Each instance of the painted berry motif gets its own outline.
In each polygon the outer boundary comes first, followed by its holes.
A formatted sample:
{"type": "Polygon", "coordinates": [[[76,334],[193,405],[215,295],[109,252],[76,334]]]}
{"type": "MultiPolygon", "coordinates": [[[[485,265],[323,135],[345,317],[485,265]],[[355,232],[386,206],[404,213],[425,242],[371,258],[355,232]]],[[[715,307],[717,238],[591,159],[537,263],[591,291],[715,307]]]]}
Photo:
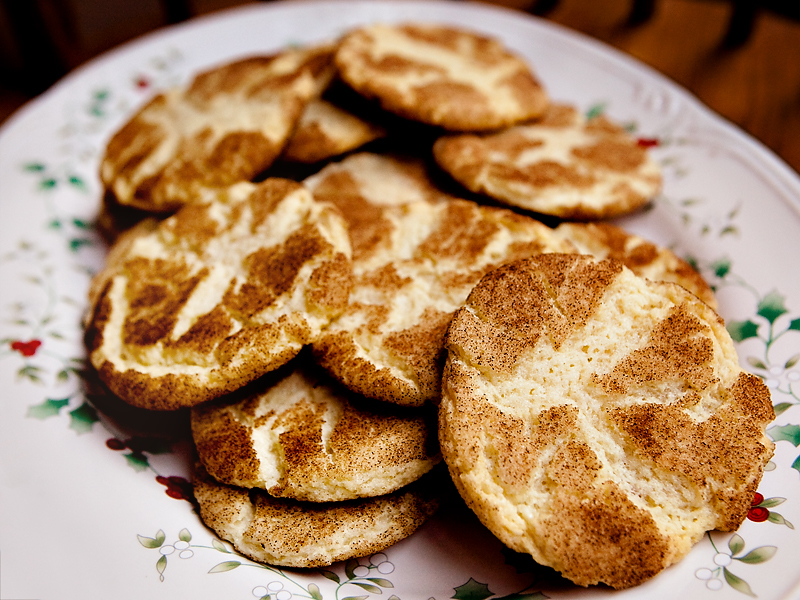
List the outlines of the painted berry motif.
{"type": "Polygon", "coordinates": [[[710,533],[707,534],[715,553],[713,560],[714,567],[697,569],[695,575],[699,580],[704,581],[707,588],[713,591],[721,590],[726,583],[732,588],[741,593],[754,597],[756,596],[749,584],[730,570],[731,566],[735,561],[744,564],[759,564],[770,560],[778,550],[776,546],[761,546],[743,554],[745,547],[745,541],[739,534],[735,534],[728,540],[728,552],[718,549],[710,533]]]}
{"type": "Polygon", "coordinates": [[[43,343],[39,340],[35,339],[25,342],[18,340],[11,342],[11,349],[19,353],[25,357],[30,357],[34,356],[39,348],[43,343]]]}

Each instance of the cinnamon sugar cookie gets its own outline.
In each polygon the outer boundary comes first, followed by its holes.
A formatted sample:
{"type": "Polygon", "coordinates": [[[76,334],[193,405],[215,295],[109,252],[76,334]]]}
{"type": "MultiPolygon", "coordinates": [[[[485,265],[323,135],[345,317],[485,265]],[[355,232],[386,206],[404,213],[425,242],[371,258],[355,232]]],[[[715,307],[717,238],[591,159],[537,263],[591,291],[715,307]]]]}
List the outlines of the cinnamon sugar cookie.
{"type": "Polygon", "coordinates": [[[652,243],[617,226],[607,223],[561,223],[555,230],[555,234],[573,243],[580,252],[590,254],[598,258],[612,258],[621,261],[637,275],[655,281],[669,281],[679,284],[693,293],[716,310],[717,302],[713,290],[705,280],[692,266],[669,249],[652,243]]]}
{"type": "Polygon", "coordinates": [[[202,520],[222,538],[230,541],[239,552],[256,561],[283,567],[321,567],[343,560],[374,554],[407,537],[420,527],[438,508],[438,499],[434,484],[424,478],[390,495],[344,502],[324,503],[307,503],[272,497],[260,490],[249,490],[217,483],[199,466],[194,479],[194,493],[202,520]]]}
{"type": "Polygon", "coordinates": [[[416,480],[429,471],[439,460],[435,421],[427,411],[400,409],[390,406],[365,405],[362,399],[326,378],[307,361],[296,359],[286,372],[260,379],[244,396],[228,397],[193,408],[191,416],[192,431],[199,458],[208,472],[218,481],[240,487],[265,489],[271,496],[317,502],[330,502],[388,494],[416,480]]]}
{"type": "Polygon", "coordinates": [[[102,286],[86,333],[91,362],[110,389],[130,404],[144,408],[169,409],[191,406],[238,388],[266,372],[284,364],[318,336],[322,329],[346,307],[351,277],[349,241],[345,223],[334,207],[314,201],[309,192],[297,183],[280,179],[269,179],[258,185],[242,183],[229,189],[224,200],[193,203],[135,238],[101,275],[102,286]]]}
{"type": "Polygon", "coordinates": [[[329,199],[340,208],[350,224],[353,250],[354,284],[348,307],[312,345],[317,360],[347,387],[367,397],[408,406],[418,406],[439,398],[443,338],[453,312],[460,307],[472,288],[485,273],[508,261],[542,252],[562,251],[573,246],[554,237],[551,230],[539,222],[504,209],[486,207],[464,200],[451,199],[433,203],[425,201],[382,207],[343,195],[329,199]]]}
{"type": "Polygon", "coordinates": [[[548,104],[547,95],[527,64],[497,41],[467,30],[437,25],[409,24],[391,25],[375,24],[357,29],[345,36],[336,52],[335,60],[341,78],[362,95],[377,100],[384,109],[406,118],[455,131],[482,131],[495,129],[540,116],[548,104]]]}
{"type": "Polygon", "coordinates": [[[281,156],[284,160],[303,163],[313,163],[332,158],[356,149],[369,142],[386,136],[386,129],[368,122],[358,116],[322,99],[316,99],[309,102],[304,111],[281,156]]]}
{"type": "Polygon", "coordinates": [[[333,75],[331,46],[322,46],[304,49],[290,49],[271,56],[257,56],[222,65],[200,74],[185,88],[173,88],[157,95],[112,137],[108,144],[100,169],[101,180],[119,204],[157,213],[172,212],[193,199],[199,187],[223,187],[252,178],[271,164],[282,150],[309,99],[318,96],[333,75]]]}
{"type": "Polygon", "coordinates": [[[641,208],[660,191],[662,181],[660,167],[626,130],[603,116],[586,118],[573,108],[563,105],[552,105],[542,120],[512,127],[503,131],[486,135],[451,135],[440,138],[434,143],[434,157],[441,167],[469,190],[487,195],[501,202],[539,213],[569,219],[585,220],[606,218],[629,213],[641,208]]]}
{"type": "Polygon", "coordinates": [[[743,371],[722,319],[706,304],[676,284],[640,279],[618,261],[574,254],[545,254],[504,266],[483,278],[453,319],[446,341],[448,353],[440,412],[440,440],[445,461],[462,496],[485,525],[513,550],[529,553],[539,564],[551,566],[579,585],[605,584],[624,589],[645,581],[684,556],[707,530],[733,531],[743,522],[774,445],[764,432],[774,415],[769,392],[761,379],[743,371]]]}

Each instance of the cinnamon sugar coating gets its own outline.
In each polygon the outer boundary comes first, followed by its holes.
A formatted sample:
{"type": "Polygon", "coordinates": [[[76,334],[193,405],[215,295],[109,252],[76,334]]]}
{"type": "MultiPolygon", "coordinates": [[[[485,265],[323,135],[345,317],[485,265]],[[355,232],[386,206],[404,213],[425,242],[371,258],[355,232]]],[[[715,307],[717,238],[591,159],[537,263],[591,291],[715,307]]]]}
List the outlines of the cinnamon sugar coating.
{"type": "Polygon", "coordinates": [[[461,494],[483,523],[510,547],[552,567],[581,586],[603,583],[619,589],[639,585],[684,556],[708,529],[735,530],[744,519],[774,445],[764,431],[774,416],[769,391],[760,379],[742,370],[722,320],[709,306],[676,284],[642,280],[617,261],[573,254],[543,254],[501,267],[483,278],[454,317],[446,338],[448,357],[444,372],[439,434],[443,457],[461,494]]]}
{"type": "Polygon", "coordinates": [[[109,388],[127,402],[144,408],[171,409],[194,405],[233,390],[289,361],[304,346],[313,342],[329,321],[346,307],[351,282],[350,249],[345,223],[334,207],[316,202],[301,185],[287,180],[269,179],[259,185],[241,183],[212,200],[192,204],[146,231],[120,241],[126,245],[104,272],[99,274],[94,283],[95,304],[87,330],[91,362],[109,388]]]}

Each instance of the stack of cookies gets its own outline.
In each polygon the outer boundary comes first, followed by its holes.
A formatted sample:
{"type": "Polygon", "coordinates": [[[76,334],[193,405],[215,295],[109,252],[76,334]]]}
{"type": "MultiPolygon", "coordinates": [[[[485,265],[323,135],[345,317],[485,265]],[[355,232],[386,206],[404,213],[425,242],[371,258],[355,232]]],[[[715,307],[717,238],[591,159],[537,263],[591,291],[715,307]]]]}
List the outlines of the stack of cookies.
{"type": "Polygon", "coordinates": [[[646,206],[662,186],[658,165],[626,130],[603,116],[584,118],[571,106],[552,102],[529,66],[495,39],[446,25],[373,25],[352,30],[336,42],[223,64],[153,98],[110,140],[100,172],[106,190],[98,225],[113,243],[106,266],[92,282],[87,332],[91,362],[110,391],[132,405],[153,410],[189,408],[197,458],[195,494],[203,521],[248,557],[278,566],[311,567],[376,552],[408,536],[435,511],[444,472],[434,467],[442,459],[465,502],[500,540],[581,585],[604,583],[620,589],[641,583],[682,557],[707,529],[734,530],[741,522],[773,449],[764,429],[773,416],[769,393],[759,379],[742,372],[708,284],[675,254],[601,220],[646,206]]]}

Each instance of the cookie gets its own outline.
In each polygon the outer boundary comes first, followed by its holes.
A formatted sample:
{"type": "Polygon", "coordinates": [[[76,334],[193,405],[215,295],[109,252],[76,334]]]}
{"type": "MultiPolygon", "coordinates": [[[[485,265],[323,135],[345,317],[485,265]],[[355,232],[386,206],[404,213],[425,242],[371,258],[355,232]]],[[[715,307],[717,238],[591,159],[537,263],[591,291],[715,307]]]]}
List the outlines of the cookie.
{"type": "Polygon", "coordinates": [[[217,188],[249,180],[269,166],[278,157],[309,100],[319,95],[332,76],[332,46],[321,46],[304,49],[289,49],[271,56],[255,56],[220,66],[199,74],[188,86],[171,89],[159,94],[148,103],[109,140],[100,170],[101,181],[120,204],[156,213],[168,213],[193,200],[198,188],[207,187],[217,188]]]}
{"type": "MultiPolygon", "coordinates": [[[[331,163],[302,182],[311,191],[317,200],[337,203],[346,214],[368,212],[372,206],[377,210],[384,206],[399,205],[422,201],[435,203],[455,198],[438,188],[430,178],[426,164],[422,159],[410,156],[362,152],[348,156],[340,161],[331,163]]],[[[370,226],[367,221],[351,224],[351,234],[354,238],[361,237],[360,228],[370,226]]]]}
{"type": "Polygon", "coordinates": [[[332,503],[306,503],[273,497],[260,490],[249,490],[217,483],[199,466],[194,479],[194,493],[202,520],[222,538],[231,542],[240,553],[256,561],[283,567],[320,567],[351,558],[366,556],[379,552],[411,535],[434,513],[438,506],[438,499],[434,484],[425,478],[391,494],[374,498],[332,503]]]}
{"type": "Polygon", "coordinates": [[[144,408],[168,410],[194,405],[234,390],[288,361],[313,340],[346,305],[351,281],[350,250],[346,225],[334,207],[314,201],[309,192],[296,182],[273,178],[256,185],[244,182],[231,187],[217,199],[189,204],[148,232],[136,237],[114,262],[113,272],[100,274],[104,279],[86,334],[91,362],[110,389],[128,403],[144,408]]]}
{"type": "Polygon", "coordinates": [[[191,412],[192,433],[199,458],[208,472],[218,481],[235,486],[265,489],[271,496],[316,502],[331,502],[388,494],[420,478],[440,460],[435,420],[427,411],[398,410],[394,407],[376,407],[374,402],[367,408],[363,400],[325,377],[307,361],[296,360],[278,377],[265,377],[242,397],[228,397],[193,408],[191,412]]]}
{"type": "Polygon", "coordinates": [[[314,163],[333,158],[356,149],[367,143],[385,136],[386,132],[384,128],[366,121],[358,116],[322,99],[314,99],[308,103],[282,154],[284,160],[303,163],[314,163]]]}
{"type": "Polygon", "coordinates": [[[444,26],[406,23],[396,25],[376,24],[353,30],[343,38],[335,54],[335,60],[341,79],[366,98],[377,100],[384,109],[405,118],[454,131],[484,131],[509,126],[515,123],[540,116],[549,104],[547,94],[526,63],[496,40],[467,30],[444,26]]]}
{"type": "Polygon", "coordinates": [[[454,311],[461,306],[472,288],[484,274],[505,262],[541,252],[561,251],[572,246],[555,238],[550,229],[534,219],[507,210],[481,206],[473,202],[455,199],[380,207],[356,197],[343,196],[329,200],[338,206],[348,221],[352,233],[354,283],[348,307],[312,345],[315,357],[332,375],[350,389],[370,398],[407,406],[419,406],[439,398],[444,335],[454,311]]]}
{"type": "Polygon", "coordinates": [[[618,589],[636,586],[683,557],[707,530],[733,531],[744,521],[773,446],[764,429],[774,417],[769,391],[760,379],[743,371],[722,319],[706,304],[676,284],[641,279],[617,261],[575,254],[544,254],[504,266],[483,278],[453,319],[446,341],[448,357],[444,372],[439,435],[443,455],[459,492],[484,524],[511,549],[524,552],[582,586],[603,583],[618,589]]]}
{"type": "Polygon", "coordinates": [[[680,285],[693,293],[716,310],[718,306],[713,290],[701,275],[686,261],[682,259],[669,249],[652,243],[615,225],[600,222],[596,223],[562,223],[555,228],[555,234],[573,243],[580,252],[590,254],[599,258],[612,258],[620,261],[637,275],[655,281],[671,281],[680,285]]]}
{"type": "Polygon", "coordinates": [[[433,149],[436,162],[458,182],[471,191],[483,194],[504,203],[538,213],[572,220],[595,220],[631,213],[643,207],[660,191],[662,180],[660,167],[630,133],[604,116],[584,117],[572,106],[552,105],[542,120],[515,126],[499,132],[483,135],[468,134],[443,136],[435,142],[433,149]]]}

